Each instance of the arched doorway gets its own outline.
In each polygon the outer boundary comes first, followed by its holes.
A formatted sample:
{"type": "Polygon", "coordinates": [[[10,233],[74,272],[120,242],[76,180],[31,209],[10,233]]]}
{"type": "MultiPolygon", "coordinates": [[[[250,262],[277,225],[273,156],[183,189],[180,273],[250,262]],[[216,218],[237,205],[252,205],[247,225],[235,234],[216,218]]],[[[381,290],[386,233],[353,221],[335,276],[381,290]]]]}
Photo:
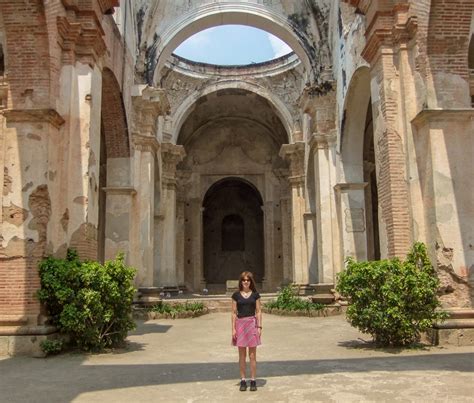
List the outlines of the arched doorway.
{"type": "Polygon", "coordinates": [[[365,188],[365,195],[366,213],[365,217],[366,221],[367,241],[367,256],[368,260],[379,260],[381,256],[380,251],[379,229],[378,218],[378,195],[375,162],[374,136],[373,129],[372,106],[371,99],[369,101],[365,123],[363,159],[364,169],[364,182],[368,184],[365,188]]]}
{"type": "Polygon", "coordinates": [[[358,226],[348,228],[345,221],[343,225],[344,230],[347,235],[344,241],[349,244],[351,239],[357,238],[352,245],[344,248],[345,256],[351,254],[362,260],[377,260],[381,257],[378,198],[372,110],[372,104],[370,88],[370,75],[368,67],[364,66],[355,71],[350,82],[346,98],[340,143],[341,144],[342,168],[341,176],[347,189],[348,196],[343,213],[346,220],[354,212],[364,211],[358,215],[363,218],[358,221],[358,226]]]}
{"type": "Polygon", "coordinates": [[[264,274],[264,265],[263,212],[261,208],[263,203],[262,199],[257,189],[246,181],[236,178],[225,178],[213,185],[206,193],[203,203],[203,224],[204,276],[208,285],[214,287],[225,284],[227,280],[236,280],[242,271],[247,270],[253,273],[258,284],[262,281],[264,274]]]}

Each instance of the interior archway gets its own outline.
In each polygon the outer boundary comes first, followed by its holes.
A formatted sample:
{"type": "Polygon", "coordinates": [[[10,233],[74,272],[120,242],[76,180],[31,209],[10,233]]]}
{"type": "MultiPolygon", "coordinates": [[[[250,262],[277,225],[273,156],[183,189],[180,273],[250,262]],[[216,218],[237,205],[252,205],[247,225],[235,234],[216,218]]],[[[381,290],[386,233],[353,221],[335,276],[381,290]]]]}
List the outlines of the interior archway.
{"type": "Polygon", "coordinates": [[[208,285],[212,287],[220,284],[224,285],[227,280],[237,280],[241,271],[251,271],[257,283],[261,283],[264,275],[263,230],[263,213],[261,207],[263,203],[261,196],[254,186],[241,179],[235,178],[226,178],[213,185],[206,194],[203,203],[204,276],[208,285]]]}
{"type": "Polygon", "coordinates": [[[194,290],[206,288],[211,290],[217,284],[221,289],[211,291],[222,291],[225,281],[233,279],[246,267],[255,270],[258,281],[263,281],[263,289],[274,291],[283,276],[283,263],[290,260],[281,250],[283,235],[291,231],[286,222],[282,227],[282,210],[280,206],[281,199],[288,199],[287,188],[280,177],[279,172],[288,168],[287,164],[279,155],[280,147],[288,142],[288,135],[281,121],[268,101],[254,93],[239,89],[224,89],[202,97],[197,102],[181,127],[177,142],[184,147],[186,155],[178,167],[178,185],[182,206],[184,224],[178,235],[179,242],[184,242],[183,258],[179,257],[179,268],[184,274],[184,282],[187,287],[194,290]],[[209,190],[215,183],[229,178],[238,178],[258,190],[259,202],[248,205],[248,200],[254,200],[256,196],[240,183],[230,185],[213,208],[223,211],[228,203],[232,207],[220,213],[218,221],[213,222],[214,234],[206,230],[210,219],[209,190]],[[264,235],[260,249],[249,252],[248,229],[257,226],[251,217],[259,217],[264,235]],[[218,237],[212,244],[218,242],[221,249],[222,237],[227,238],[234,246],[209,252],[206,239],[218,237]],[[229,265],[235,269],[218,275],[217,265],[229,265]],[[227,203],[225,195],[227,191],[234,193],[227,203]],[[243,242],[238,233],[246,235],[243,242]],[[224,259],[231,259],[231,263],[225,263],[224,259]],[[265,220],[262,209],[265,205],[265,220]],[[247,197],[241,196],[243,191],[247,197]]]}

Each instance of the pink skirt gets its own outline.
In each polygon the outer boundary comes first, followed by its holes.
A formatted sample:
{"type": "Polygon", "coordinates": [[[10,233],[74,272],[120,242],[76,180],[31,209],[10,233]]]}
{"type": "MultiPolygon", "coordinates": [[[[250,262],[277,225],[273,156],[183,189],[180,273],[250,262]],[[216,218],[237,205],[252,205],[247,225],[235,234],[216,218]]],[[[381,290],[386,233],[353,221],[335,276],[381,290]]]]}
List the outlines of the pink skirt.
{"type": "Polygon", "coordinates": [[[235,329],[236,327],[236,338],[232,340],[232,345],[239,347],[255,347],[261,344],[260,335],[259,337],[256,318],[254,315],[250,317],[236,318],[235,329]]]}

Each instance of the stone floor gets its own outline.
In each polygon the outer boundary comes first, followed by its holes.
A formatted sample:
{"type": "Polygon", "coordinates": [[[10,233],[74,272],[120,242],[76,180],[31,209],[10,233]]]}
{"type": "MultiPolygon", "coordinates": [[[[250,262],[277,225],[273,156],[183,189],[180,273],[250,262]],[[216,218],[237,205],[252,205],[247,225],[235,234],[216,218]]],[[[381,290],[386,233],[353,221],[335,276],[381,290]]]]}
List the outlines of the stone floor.
{"type": "Polygon", "coordinates": [[[114,353],[95,355],[69,354],[43,359],[19,357],[0,359],[0,402],[170,402],[174,401],[189,402],[221,401],[324,402],[464,402],[474,402],[474,347],[430,347],[400,351],[395,349],[377,350],[364,340],[369,340],[348,325],[342,316],[319,318],[264,316],[263,344],[258,351],[258,392],[238,392],[237,352],[230,345],[230,315],[226,313],[216,313],[193,319],[141,321],[136,331],[130,335],[128,349],[114,353]]]}

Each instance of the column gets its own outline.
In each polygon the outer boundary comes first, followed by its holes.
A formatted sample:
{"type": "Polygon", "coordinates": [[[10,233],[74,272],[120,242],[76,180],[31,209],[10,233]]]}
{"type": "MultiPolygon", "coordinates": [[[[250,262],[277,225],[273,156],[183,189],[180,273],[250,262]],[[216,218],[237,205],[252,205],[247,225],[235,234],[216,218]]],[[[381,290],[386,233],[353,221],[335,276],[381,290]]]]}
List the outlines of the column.
{"type": "Polygon", "coordinates": [[[133,251],[133,262],[138,271],[136,277],[135,282],[138,287],[151,287],[155,285],[154,264],[154,244],[155,230],[154,226],[155,212],[155,190],[157,155],[160,149],[160,145],[156,138],[148,135],[141,135],[136,133],[133,134],[135,187],[137,192],[133,205],[133,215],[132,232],[134,236],[133,243],[137,244],[133,251]]]}
{"type": "Polygon", "coordinates": [[[176,211],[176,165],[184,158],[185,154],[184,147],[168,143],[163,143],[161,152],[162,162],[162,210],[164,215],[162,224],[163,228],[161,232],[163,237],[161,241],[161,258],[158,276],[158,281],[159,285],[173,287],[178,286],[178,280],[176,266],[176,246],[177,234],[176,211]]]}
{"type": "Polygon", "coordinates": [[[361,1],[360,8],[368,13],[366,38],[367,42],[361,56],[370,63],[371,87],[377,181],[379,198],[379,232],[382,257],[405,257],[413,241],[413,236],[411,224],[412,216],[410,208],[409,176],[407,170],[407,141],[410,129],[409,116],[416,108],[416,98],[412,67],[415,62],[415,54],[411,62],[407,59],[406,46],[416,32],[417,22],[409,17],[409,2],[375,2],[361,1]]]}
{"type": "Polygon", "coordinates": [[[310,141],[310,147],[312,148],[314,156],[313,160],[315,176],[317,241],[318,249],[318,283],[334,283],[334,269],[336,260],[335,257],[335,243],[336,233],[334,230],[334,225],[336,221],[336,213],[334,207],[335,204],[333,199],[334,195],[333,185],[334,175],[334,162],[333,153],[335,152],[336,136],[334,131],[327,135],[313,134],[310,141]]]}
{"type": "MultiPolygon", "coordinates": [[[[40,305],[36,297],[36,292],[40,287],[37,265],[43,256],[51,252],[49,243],[48,234],[57,230],[61,213],[52,210],[52,198],[57,198],[59,194],[58,180],[52,173],[48,155],[59,154],[56,147],[61,138],[60,130],[65,121],[54,109],[34,110],[18,110],[10,109],[5,111],[1,123],[4,152],[3,157],[3,181],[0,247],[0,326],[37,326],[40,321],[40,305]],[[52,223],[53,216],[56,224],[52,223]]],[[[19,328],[17,335],[23,334],[19,328]]]]}
{"type": "Polygon", "coordinates": [[[283,144],[280,150],[280,156],[289,162],[290,172],[289,180],[291,191],[291,235],[292,257],[292,268],[291,279],[295,284],[306,285],[309,283],[309,277],[307,259],[307,253],[304,224],[304,215],[306,207],[304,191],[305,183],[304,166],[305,144],[303,141],[291,144],[283,144]]]}
{"type": "Polygon", "coordinates": [[[426,227],[426,240],[430,248],[432,262],[436,263],[444,285],[450,285],[454,292],[442,297],[443,303],[448,306],[467,307],[472,306],[474,275],[474,178],[472,174],[474,167],[473,153],[474,149],[474,109],[465,109],[423,110],[413,121],[416,153],[420,170],[420,180],[423,193],[423,203],[425,207],[426,227]],[[466,283],[470,282],[471,291],[466,283]]]}
{"type": "Polygon", "coordinates": [[[158,140],[159,132],[159,117],[167,112],[169,105],[162,89],[146,86],[136,86],[132,98],[133,117],[132,122],[132,138],[134,151],[133,158],[133,177],[132,182],[137,194],[133,201],[132,217],[130,231],[131,235],[130,262],[138,270],[135,281],[136,285],[147,293],[156,292],[149,287],[155,287],[158,281],[155,265],[155,238],[156,234],[155,227],[155,209],[159,202],[160,195],[155,182],[159,180],[159,172],[160,144],[158,140]]]}

